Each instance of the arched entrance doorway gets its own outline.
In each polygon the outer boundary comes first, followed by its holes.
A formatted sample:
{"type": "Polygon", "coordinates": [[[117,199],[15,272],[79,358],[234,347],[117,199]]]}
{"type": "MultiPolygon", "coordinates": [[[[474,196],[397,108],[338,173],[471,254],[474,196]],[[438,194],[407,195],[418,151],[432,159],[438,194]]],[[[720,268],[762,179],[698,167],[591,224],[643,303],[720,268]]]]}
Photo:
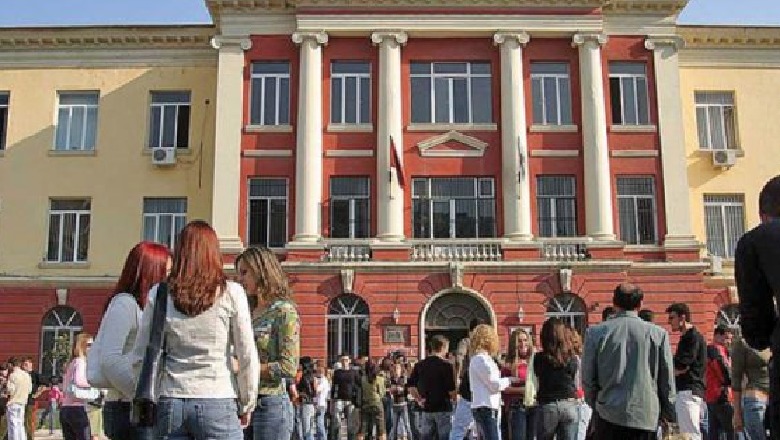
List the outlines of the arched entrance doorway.
{"type": "Polygon", "coordinates": [[[490,324],[495,324],[495,316],[489,302],[476,292],[463,289],[449,289],[438,293],[431,298],[422,311],[420,330],[420,358],[424,357],[429,340],[435,335],[444,335],[450,342],[450,351],[454,351],[461,339],[467,337],[469,322],[475,318],[479,318],[490,324]]]}

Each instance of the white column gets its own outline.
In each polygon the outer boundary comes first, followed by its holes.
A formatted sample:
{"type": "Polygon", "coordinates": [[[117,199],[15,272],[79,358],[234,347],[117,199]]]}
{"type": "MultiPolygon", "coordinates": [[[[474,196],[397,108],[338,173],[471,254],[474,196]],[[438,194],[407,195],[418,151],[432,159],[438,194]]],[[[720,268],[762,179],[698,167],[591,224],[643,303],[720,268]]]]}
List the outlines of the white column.
{"type": "Polygon", "coordinates": [[[678,55],[678,50],[682,48],[684,40],[676,36],[648,38],[645,42],[645,48],[653,51],[658,108],[658,121],[664,189],[665,209],[667,228],[664,245],[668,247],[696,247],[698,244],[692,231],[689,200],[686,193],[681,195],[680,190],[689,188],[687,176],[687,161],[685,151],[678,55]]]}
{"type": "Polygon", "coordinates": [[[529,240],[533,238],[531,230],[530,175],[528,156],[522,56],[524,46],[529,40],[528,33],[510,33],[500,32],[493,35],[495,45],[500,45],[501,75],[502,182],[502,188],[504,215],[504,236],[511,240],[529,240]]]}
{"type": "Polygon", "coordinates": [[[213,187],[211,224],[218,235],[221,251],[227,253],[237,253],[242,251],[244,246],[238,232],[239,218],[239,199],[241,180],[241,148],[244,52],[252,46],[249,38],[217,36],[211,40],[212,47],[218,50],[218,73],[217,82],[213,187]]]}
{"type": "Polygon", "coordinates": [[[608,40],[605,34],[576,34],[573,38],[573,46],[579,47],[579,54],[582,112],[582,119],[586,220],[586,234],[597,240],[615,240],[613,220],[610,164],[607,137],[607,122],[601,53],[601,47],[608,40]]]}
{"type": "Polygon", "coordinates": [[[297,127],[295,201],[295,233],[292,241],[307,243],[318,242],[321,237],[321,214],[323,157],[322,138],[322,47],[329,40],[325,32],[301,32],[292,34],[292,41],[300,46],[300,56],[297,127]]]}
{"type": "MultiPolygon", "coordinates": [[[[377,174],[377,239],[387,242],[399,242],[404,240],[404,193],[395,170],[391,168],[391,137],[397,148],[403,151],[403,132],[401,86],[401,46],[407,42],[407,35],[402,32],[380,32],[371,34],[373,44],[379,45],[379,57],[377,131],[377,154],[376,158],[377,174]]],[[[407,177],[406,184],[408,188],[412,184],[407,177]]],[[[403,155],[399,154],[399,159],[403,162],[403,155]]]]}

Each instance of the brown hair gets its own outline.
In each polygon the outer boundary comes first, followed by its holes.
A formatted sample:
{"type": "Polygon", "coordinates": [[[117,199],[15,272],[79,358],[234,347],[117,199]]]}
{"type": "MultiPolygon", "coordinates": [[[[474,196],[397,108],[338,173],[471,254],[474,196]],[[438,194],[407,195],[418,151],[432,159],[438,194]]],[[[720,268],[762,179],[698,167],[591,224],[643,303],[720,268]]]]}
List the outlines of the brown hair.
{"type": "Polygon", "coordinates": [[[89,342],[94,338],[91,334],[87,333],[81,333],[77,335],[76,340],[73,346],[72,353],[72,359],[80,357],[85,357],[87,354],[89,342]]]}
{"type": "Polygon", "coordinates": [[[206,222],[199,220],[189,222],[181,232],[176,246],[171,273],[169,279],[170,295],[177,310],[188,316],[196,316],[211,308],[216,301],[217,297],[226,287],[227,279],[223,270],[223,262],[216,233],[206,222]]]}
{"type": "Polygon", "coordinates": [[[535,351],[533,340],[533,337],[527,329],[521,328],[517,328],[510,333],[508,344],[508,349],[506,357],[506,362],[509,364],[514,364],[520,360],[528,360],[535,351]],[[518,340],[522,334],[526,335],[528,339],[529,351],[527,355],[520,357],[517,353],[519,344],[518,340]]]}
{"type": "Polygon", "coordinates": [[[249,275],[255,278],[257,286],[257,292],[246,292],[250,295],[257,294],[262,301],[271,301],[281,299],[290,299],[292,296],[292,291],[289,285],[288,278],[283,270],[279,261],[275,254],[265,247],[250,247],[237,257],[235,261],[236,267],[240,263],[246,267],[250,273],[249,275]]]}
{"type": "Polygon", "coordinates": [[[497,355],[499,348],[499,343],[498,336],[495,329],[491,326],[486,324],[480,324],[472,331],[469,337],[470,343],[470,353],[474,354],[478,351],[486,351],[489,355],[493,356],[497,355]]]}
{"type": "Polygon", "coordinates": [[[573,353],[578,356],[582,356],[582,339],[578,331],[570,326],[566,326],[565,330],[568,338],[569,344],[573,353]]]}
{"type": "Polygon", "coordinates": [[[555,366],[560,367],[564,366],[569,362],[573,355],[570,338],[567,334],[566,326],[562,320],[556,317],[551,317],[543,324],[540,336],[540,341],[542,349],[542,354],[555,366]]]}

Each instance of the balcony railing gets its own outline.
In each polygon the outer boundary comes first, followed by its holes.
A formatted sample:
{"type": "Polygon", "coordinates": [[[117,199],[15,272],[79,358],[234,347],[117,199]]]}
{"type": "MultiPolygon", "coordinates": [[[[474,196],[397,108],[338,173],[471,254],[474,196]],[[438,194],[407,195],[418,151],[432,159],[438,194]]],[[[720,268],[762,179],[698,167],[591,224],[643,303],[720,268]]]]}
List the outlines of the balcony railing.
{"type": "Polygon", "coordinates": [[[461,241],[443,240],[431,240],[423,241],[415,240],[412,245],[411,258],[412,261],[498,261],[502,259],[500,241],[480,240],[478,242],[465,240],[461,241]]]}
{"type": "Polygon", "coordinates": [[[538,240],[542,243],[542,258],[547,260],[560,261],[581,261],[591,258],[587,248],[592,239],[589,238],[565,237],[567,238],[543,238],[538,240]]]}
{"type": "Polygon", "coordinates": [[[367,242],[365,243],[338,243],[330,242],[327,247],[327,252],[325,256],[325,261],[340,262],[352,262],[371,261],[371,249],[367,242]]]}

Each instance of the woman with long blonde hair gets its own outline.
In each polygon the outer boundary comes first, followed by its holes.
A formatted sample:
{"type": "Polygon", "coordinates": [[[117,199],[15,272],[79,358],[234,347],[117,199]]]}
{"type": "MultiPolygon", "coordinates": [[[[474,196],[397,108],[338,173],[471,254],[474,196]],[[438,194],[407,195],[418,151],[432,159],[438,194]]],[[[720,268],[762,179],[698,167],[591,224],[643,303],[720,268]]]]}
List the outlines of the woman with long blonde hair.
{"type": "Polygon", "coordinates": [[[258,407],[252,417],[252,426],[255,440],[271,439],[289,440],[292,434],[294,421],[294,410],[284,383],[294,380],[298,367],[300,352],[299,342],[300,328],[299,318],[287,277],[276,255],[266,248],[248,248],[235,260],[238,278],[249,296],[258,304],[253,313],[253,326],[257,348],[260,359],[260,377],[257,393],[259,397],[258,407]]]}
{"type": "Polygon", "coordinates": [[[72,352],[72,357],[67,366],[64,376],[63,389],[65,390],[60,412],[60,421],[64,440],[91,440],[90,424],[85,406],[87,402],[76,397],[72,392],[73,386],[81,388],[90,388],[86,375],[86,355],[93,338],[89,333],[81,333],[76,338],[72,352]]]}
{"type": "Polygon", "coordinates": [[[534,352],[533,338],[530,332],[523,328],[517,328],[510,333],[507,353],[502,375],[507,376],[513,376],[518,378],[518,382],[509,387],[503,392],[504,412],[509,430],[508,438],[512,440],[523,440],[532,436],[534,425],[531,415],[524,403],[525,384],[530,360],[534,352]]]}
{"type": "Polygon", "coordinates": [[[495,328],[486,324],[476,326],[469,337],[470,341],[469,381],[472,395],[471,406],[473,416],[481,435],[484,440],[499,440],[498,413],[500,409],[500,402],[501,392],[510,386],[512,382],[516,382],[516,378],[500,377],[500,372],[497,364],[493,359],[499,353],[499,341],[495,328]]]}

